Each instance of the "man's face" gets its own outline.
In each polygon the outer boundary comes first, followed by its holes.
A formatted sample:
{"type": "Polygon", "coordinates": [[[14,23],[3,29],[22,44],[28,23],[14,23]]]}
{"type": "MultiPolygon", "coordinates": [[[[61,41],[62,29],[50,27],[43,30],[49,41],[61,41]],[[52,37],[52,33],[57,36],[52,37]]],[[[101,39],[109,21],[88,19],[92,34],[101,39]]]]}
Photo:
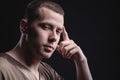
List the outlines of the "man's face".
{"type": "Polygon", "coordinates": [[[37,52],[37,55],[39,55],[45,58],[50,58],[53,53],[55,50],[57,46],[60,39],[60,34],[62,33],[63,27],[64,22],[63,15],[62,15],[51,10],[47,8],[44,7],[39,9],[39,14],[41,14],[41,15],[40,19],[37,19],[30,24],[32,25],[28,27],[30,27],[28,35],[28,39],[31,45],[33,50],[35,51],[35,56],[37,52]]]}

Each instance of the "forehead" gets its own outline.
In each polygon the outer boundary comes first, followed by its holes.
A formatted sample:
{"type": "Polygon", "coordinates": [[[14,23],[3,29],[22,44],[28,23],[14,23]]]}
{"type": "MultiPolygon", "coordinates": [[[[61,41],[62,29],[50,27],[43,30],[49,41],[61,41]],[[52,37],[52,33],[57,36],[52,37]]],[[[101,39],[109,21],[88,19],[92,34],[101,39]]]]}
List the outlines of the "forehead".
{"type": "Polygon", "coordinates": [[[64,21],[64,16],[61,14],[57,13],[54,11],[45,7],[40,8],[38,9],[39,17],[39,21],[41,22],[48,23],[55,26],[63,27],[64,21]]]}

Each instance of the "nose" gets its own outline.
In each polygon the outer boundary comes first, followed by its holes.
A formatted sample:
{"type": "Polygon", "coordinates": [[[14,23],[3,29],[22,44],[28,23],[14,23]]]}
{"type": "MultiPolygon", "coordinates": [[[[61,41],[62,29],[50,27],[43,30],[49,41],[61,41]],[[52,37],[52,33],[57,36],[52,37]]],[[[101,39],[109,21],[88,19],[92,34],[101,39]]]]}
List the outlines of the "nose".
{"type": "Polygon", "coordinates": [[[57,41],[58,37],[55,31],[54,31],[50,33],[49,38],[49,42],[52,43],[57,41]]]}

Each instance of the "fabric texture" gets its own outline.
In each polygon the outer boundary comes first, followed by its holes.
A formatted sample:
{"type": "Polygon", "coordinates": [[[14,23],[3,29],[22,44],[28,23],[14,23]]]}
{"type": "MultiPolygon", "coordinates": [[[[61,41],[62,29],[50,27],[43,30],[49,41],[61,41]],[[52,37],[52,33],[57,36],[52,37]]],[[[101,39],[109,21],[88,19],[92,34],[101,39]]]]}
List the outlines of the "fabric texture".
{"type": "MultiPolygon", "coordinates": [[[[0,54],[0,80],[37,80],[37,79],[33,73],[26,67],[20,63],[10,56],[4,53],[0,54]]],[[[64,80],[63,77],[60,76],[51,66],[44,62],[40,61],[39,68],[39,76],[40,80],[64,80]]]]}

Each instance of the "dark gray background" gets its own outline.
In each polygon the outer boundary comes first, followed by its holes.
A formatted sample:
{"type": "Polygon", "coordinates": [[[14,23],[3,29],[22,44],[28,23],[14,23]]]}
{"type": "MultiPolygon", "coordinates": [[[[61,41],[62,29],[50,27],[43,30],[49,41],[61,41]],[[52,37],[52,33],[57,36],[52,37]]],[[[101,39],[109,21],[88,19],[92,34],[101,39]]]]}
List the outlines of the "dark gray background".
{"type": "MultiPolygon", "coordinates": [[[[65,11],[65,25],[69,35],[71,39],[73,39],[82,49],[88,60],[89,66],[94,80],[119,80],[118,77],[118,46],[118,25],[117,21],[118,13],[119,9],[116,1],[114,0],[75,0],[53,0],[55,1],[61,5],[65,11]]],[[[22,17],[24,13],[24,11],[26,4],[31,0],[9,0],[5,1],[5,0],[0,2],[0,52],[4,52],[13,48],[16,44],[19,39],[20,35],[19,26],[19,22],[22,17]]],[[[65,78],[65,80],[75,80],[75,67],[73,61],[62,58],[58,53],[59,52],[55,52],[55,54],[48,60],[43,60],[45,61],[51,65],[57,72],[65,78]]]]}

